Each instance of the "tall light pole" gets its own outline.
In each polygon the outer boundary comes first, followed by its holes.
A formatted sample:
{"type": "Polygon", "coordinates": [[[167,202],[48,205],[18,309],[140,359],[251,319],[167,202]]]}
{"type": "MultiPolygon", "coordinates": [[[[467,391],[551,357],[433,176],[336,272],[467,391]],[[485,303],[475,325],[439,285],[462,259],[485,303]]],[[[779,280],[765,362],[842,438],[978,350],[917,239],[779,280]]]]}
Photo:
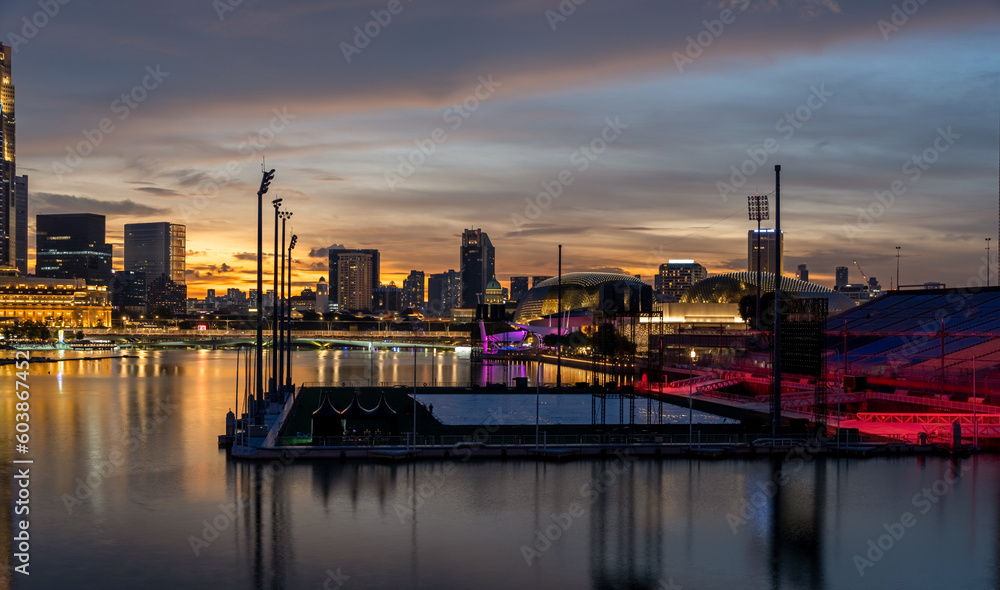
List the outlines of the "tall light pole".
{"type": "Polygon", "coordinates": [[[691,363],[691,368],[689,382],[689,450],[693,445],[693,392],[694,370],[694,365],[696,357],[696,353],[693,349],[690,351],[691,363]]]}
{"type": "Polygon", "coordinates": [[[272,303],[272,344],[271,348],[272,368],[269,384],[270,397],[272,401],[278,401],[277,391],[282,385],[278,378],[279,366],[279,360],[278,356],[279,350],[278,330],[279,326],[278,303],[278,286],[279,282],[278,263],[278,221],[281,214],[280,207],[283,199],[277,198],[271,201],[274,209],[274,260],[272,303]]]}
{"type": "Polygon", "coordinates": [[[285,374],[284,358],[288,353],[285,343],[285,309],[286,305],[285,300],[285,259],[286,237],[286,221],[292,216],[292,212],[284,211],[280,215],[282,222],[280,256],[280,277],[279,288],[276,293],[276,297],[278,304],[278,316],[277,318],[278,330],[277,382],[279,391],[285,388],[284,372],[285,374]]]}
{"type": "Polygon", "coordinates": [[[900,279],[899,266],[900,252],[901,246],[896,246],[896,260],[897,264],[896,273],[896,289],[899,290],[900,288],[900,279]]]}
{"type": "Polygon", "coordinates": [[[756,312],[754,329],[759,329],[759,322],[761,310],[761,262],[760,241],[761,221],[769,219],[769,201],[766,195],[757,195],[748,196],[748,204],[749,220],[757,220],[756,246],[755,250],[756,258],[756,312]]]}
{"type": "Polygon", "coordinates": [[[263,277],[262,254],[262,217],[263,213],[262,202],[262,197],[268,190],[270,183],[273,179],[275,170],[262,171],[262,179],[257,194],[258,198],[257,233],[257,294],[256,298],[257,318],[256,328],[255,397],[254,424],[263,424],[263,405],[264,393],[262,376],[263,368],[263,308],[262,303],[263,277]]]}
{"type": "Polygon", "coordinates": [[[775,238],[774,267],[773,271],[774,281],[774,348],[773,371],[774,379],[772,397],[772,437],[777,439],[780,435],[781,425],[781,387],[782,383],[781,360],[781,311],[780,300],[781,278],[782,271],[781,266],[781,245],[780,210],[780,177],[781,165],[774,166],[776,180],[775,197],[775,238]]]}
{"type": "Polygon", "coordinates": [[[297,235],[292,234],[290,241],[287,256],[288,278],[287,283],[288,287],[287,300],[287,347],[285,356],[286,360],[286,387],[292,390],[292,370],[291,355],[292,351],[291,318],[292,307],[291,303],[292,297],[292,252],[297,242],[297,235]]]}

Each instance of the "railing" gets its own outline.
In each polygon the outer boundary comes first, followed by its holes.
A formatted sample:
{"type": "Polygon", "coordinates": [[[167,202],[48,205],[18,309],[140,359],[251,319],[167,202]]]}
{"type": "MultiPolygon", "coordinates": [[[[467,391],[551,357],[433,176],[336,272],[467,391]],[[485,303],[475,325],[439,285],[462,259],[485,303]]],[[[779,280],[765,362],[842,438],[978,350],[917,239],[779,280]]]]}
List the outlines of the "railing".
{"type": "MultiPolygon", "coordinates": [[[[402,447],[409,446],[424,447],[433,446],[454,448],[456,452],[474,451],[478,447],[504,448],[509,447],[559,447],[587,445],[637,446],[646,445],[687,446],[745,446],[762,439],[769,439],[771,435],[767,433],[750,434],[696,433],[690,439],[687,434],[657,434],[653,433],[623,434],[549,435],[544,433],[537,437],[533,435],[418,435],[415,440],[408,436],[392,436],[372,435],[329,437],[279,437],[278,446],[348,447],[402,447]]],[[[849,438],[851,443],[884,441],[888,436],[853,435],[849,438]]],[[[803,439],[810,446],[834,445],[836,440],[803,439]]],[[[847,434],[841,434],[841,444],[847,441],[847,434]]]]}

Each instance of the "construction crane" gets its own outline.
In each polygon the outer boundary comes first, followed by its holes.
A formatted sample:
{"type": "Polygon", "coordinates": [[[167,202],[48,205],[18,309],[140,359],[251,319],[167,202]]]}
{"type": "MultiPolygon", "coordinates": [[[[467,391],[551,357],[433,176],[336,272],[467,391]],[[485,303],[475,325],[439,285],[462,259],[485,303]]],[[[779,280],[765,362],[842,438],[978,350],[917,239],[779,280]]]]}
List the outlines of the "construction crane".
{"type": "Polygon", "coordinates": [[[854,264],[858,269],[867,284],[869,280],[868,276],[865,274],[862,268],[859,264],[857,260],[852,261],[854,264]]]}

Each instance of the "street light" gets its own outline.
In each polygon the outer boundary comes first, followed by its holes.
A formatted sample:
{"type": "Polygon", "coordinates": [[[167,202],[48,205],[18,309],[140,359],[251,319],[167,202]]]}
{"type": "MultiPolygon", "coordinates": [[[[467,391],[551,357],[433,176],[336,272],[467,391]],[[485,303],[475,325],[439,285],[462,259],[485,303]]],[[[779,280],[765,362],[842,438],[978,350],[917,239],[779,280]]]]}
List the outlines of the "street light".
{"type": "Polygon", "coordinates": [[[277,369],[277,382],[279,390],[285,389],[284,369],[285,358],[289,353],[285,344],[285,300],[285,250],[286,222],[293,214],[288,211],[284,211],[280,213],[281,221],[280,273],[281,280],[275,293],[278,312],[276,318],[278,326],[277,340],[278,344],[277,369]]]}
{"type": "Polygon", "coordinates": [[[689,383],[689,450],[692,446],[693,442],[693,392],[694,370],[694,365],[696,357],[696,352],[692,349],[690,353],[691,363],[691,367],[689,383]]]}
{"type": "Polygon", "coordinates": [[[277,391],[281,388],[281,383],[278,379],[279,366],[278,349],[278,325],[279,321],[278,310],[278,284],[279,280],[278,267],[278,221],[281,214],[280,210],[282,199],[278,198],[271,201],[274,209],[274,260],[272,307],[272,342],[271,351],[272,361],[271,374],[269,381],[270,396],[272,401],[278,401],[277,391]]]}
{"type": "Polygon", "coordinates": [[[287,342],[286,363],[286,384],[288,389],[292,389],[293,380],[292,379],[292,366],[291,362],[292,342],[291,327],[292,309],[292,252],[297,242],[297,235],[293,234],[290,239],[288,251],[288,269],[287,284],[288,288],[287,307],[287,342]]]}
{"type": "Polygon", "coordinates": [[[262,254],[263,245],[262,218],[263,213],[262,204],[262,197],[268,190],[270,184],[274,177],[275,169],[268,171],[262,171],[262,178],[257,194],[258,198],[257,217],[257,291],[255,304],[257,309],[256,328],[256,342],[255,381],[254,396],[256,405],[253,412],[254,424],[263,424],[263,405],[264,393],[262,376],[263,372],[263,314],[262,305],[263,277],[262,254]]]}

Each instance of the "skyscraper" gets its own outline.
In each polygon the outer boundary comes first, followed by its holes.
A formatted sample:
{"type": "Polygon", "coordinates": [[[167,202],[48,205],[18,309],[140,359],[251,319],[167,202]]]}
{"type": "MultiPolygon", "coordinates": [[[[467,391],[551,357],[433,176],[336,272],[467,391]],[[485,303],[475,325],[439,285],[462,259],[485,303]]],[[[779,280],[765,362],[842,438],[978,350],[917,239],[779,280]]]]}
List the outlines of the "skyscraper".
{"type": "Polygon", "coordinates": [[[693,260],[687,259],[676,259],[660,265],[657,280],[653,282],[660,284],[658,294],[664,301],[677,302],[687,289],[694,283],[707,278],[707,269],[693,260]]]}
{"type": "MultiPolygon", "coordinates": [[[[774,228],[761,229],[759,234],[760,262],[760,270],[765,273],[780,272],[783,267],[783,231],[776,241],[774,228]],[[778,264],[775,268],[774,257],[776,247],[778,254],[778,264]]],[[[748,269],[751,273],[757,271],[758,230],[748,230],[748,269]]]]}
{"type": "Polygon", "coordinates": [[[15,266],[22,275],[27,275],[28,245],[28,175],[14,176],[15,182],[15,212],[14,217],[15,233],[15,266]]]}
{"type": "Polygon", "coordinates": [[[186,226],[164,222],[150,223],[126,224],[124,240],[124,269],[146,272],[147,285],[152,285],[156,278],[163,274],[179,285],[185,285],[186,226]]]}
{"type": "Polygon", "coordinates": [[[403,283],[402,292],[402,306],[405,308],[412,308],[419,309],[424,307],[425,279],[425,273],[422,271],[412,270],[403,283]]]}
{"type": "Polygon", "coordinates": [[[450,268],[447,272],[431,274],[427,282],[427,299],[426,310],[428,314],[437,317],[444,315],[451,309],[459,306],[459,299],[461,295],[461,283],[460,274],[450,268]]]}
{"type": "Polygon", "coordinates": [[[378,249],[349,249],[342,246],[332,246],[328,251],[328,281],[330,292],[330,299],[340,304],[339,258],[343,253],[363,253],[371,256],[370,273],[369,283],[373,288],[381,284],[380,277],[380,255],[378,249]]]}
{"type": "Polygon", "coordinates": [[[461,273],[461,306],[465,308],[475,308],[478,303],[485,302],[484,298],[488,282],[495,278],[495,250],[487,234],[478,229],[464,229],[460,251],[461,273]]]}
{"type": "Polygon", "coordinates": [[[796,273],[796,278],[805,282],[809,282],[809,272],[806,264],[799,264],[797,268],[798,269],[796,273]]]}
{"type": "Polygon", "coordinates": [[[14,86],[12,82],[12,56],[11,47],[0,44],[0,142],[2,149],[0,156],[0,266],[17,266],[18,257],[17,250],[17,228],[18,222],[15,180],[16,171],[15,162],[15,131],[16,127],[14,103],[14,86]]]}
{"type": "Polygon", "coordinates": [[[36,275],[45,278],[86,278],[87,284],[109,286],[112,276],[112,247],[105,242],[105,217],[101,215],[83,213],[79,214],[36,215],[36,275]]]}
{"type": "Polygon", "coordinates": [[[370,311],[372,307],[372,298],[373,290],[372,277],[373,255],[368,253],[359,251],[341,252],[338,257],[338,302],[340,309],[348,309],[354,311],[370,311]]]}
{"type": "Polygon", "coordinates": [[[849,284],[848,275],[848,268],[844,266],[840,266],[835,268],[835,288],[839,289],[849,284]]]}
{"type": "Polygon", "coordinates": [[[523,296],[529,291],[529,276],[510,276],[510,298],[514,301],[520,301],[523,296]]]}

